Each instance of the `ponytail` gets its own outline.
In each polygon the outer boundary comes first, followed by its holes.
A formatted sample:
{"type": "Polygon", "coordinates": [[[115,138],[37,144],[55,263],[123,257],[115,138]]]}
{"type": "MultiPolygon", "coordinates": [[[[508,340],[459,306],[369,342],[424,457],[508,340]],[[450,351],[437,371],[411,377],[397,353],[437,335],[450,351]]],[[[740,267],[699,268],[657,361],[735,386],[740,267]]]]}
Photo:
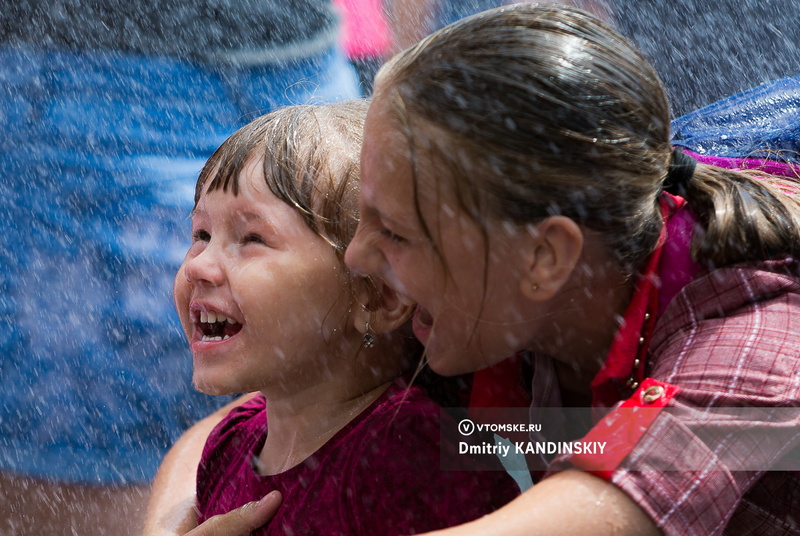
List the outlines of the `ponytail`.
{"type": "Polygon", "coordinates": [[[693,257],[699,262],[710,267],[724,266],[743,262],[773,259],[783,256],[800,257],[800,182],[794,179],[761,173],[755,170],[736,171],[698,163],[690,178],[675,188],[677,194],[683,196],[703,224],[703,228],[697,230],[692,248],[693,257]]]}

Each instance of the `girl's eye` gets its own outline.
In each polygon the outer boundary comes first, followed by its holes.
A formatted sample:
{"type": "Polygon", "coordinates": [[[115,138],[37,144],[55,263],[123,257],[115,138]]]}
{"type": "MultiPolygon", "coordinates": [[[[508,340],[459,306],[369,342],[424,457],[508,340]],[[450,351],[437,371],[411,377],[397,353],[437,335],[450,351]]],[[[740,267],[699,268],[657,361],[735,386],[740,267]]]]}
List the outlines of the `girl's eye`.
{"type": "Polygon", "coordinates": [[[210,240],[211,236],[207,231],[200,229],[201,230],[194,231],[192,236],[194,242],[202,241],[207,242],[210,240]]]}
{"type": "Polygon", "coordinates": [[[266,242],[260,235],[251,233],[244,236],[241,241],[242,245],[253,244],[266,244],[266,242]]]}
{"type": "Polygon", "coordinates": [[[381,231],[381,234],[385,237],[390,241],[394,243],[399,243],[406,242],[405,238],[399,235],[384,227],[381,231]]]}

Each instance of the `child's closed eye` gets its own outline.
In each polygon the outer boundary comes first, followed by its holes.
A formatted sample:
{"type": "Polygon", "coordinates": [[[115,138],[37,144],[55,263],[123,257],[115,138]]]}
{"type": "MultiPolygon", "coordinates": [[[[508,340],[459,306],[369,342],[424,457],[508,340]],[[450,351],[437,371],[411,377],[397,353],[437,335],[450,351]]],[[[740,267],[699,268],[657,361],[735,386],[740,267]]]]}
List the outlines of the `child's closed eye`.
{"type": "Polygon", "coordinates": [[[203,242],[208,242],[211,237],[210,233],[202,229],[200,229],[193,232],[192,237],[194,242],[202,241],[203,242]]]}
{"type": "Polygon", "coordinates": [[[243,236],[241,241],[241,245],[258,244],[267,245],[267,241],[260,235],[256,233],[250,233],[243,236]]]}

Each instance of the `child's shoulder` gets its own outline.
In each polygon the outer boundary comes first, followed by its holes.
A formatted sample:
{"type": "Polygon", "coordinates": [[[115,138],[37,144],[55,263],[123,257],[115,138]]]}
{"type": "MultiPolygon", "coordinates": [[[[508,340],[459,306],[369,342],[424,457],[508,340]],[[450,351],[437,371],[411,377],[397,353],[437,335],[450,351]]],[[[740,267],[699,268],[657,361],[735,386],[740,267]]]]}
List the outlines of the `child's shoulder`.
{"type": "MultiPolygon", "coordinates": [[[[411,452],[418,461],[430,454],[431,460],[435,459],[437,469],[442,438],[441,429],[450,430],[457,428],[452,415],[446,411],[433,399],[428,395],[424,387],[409,384],[402,378],[392,383],[381,396],[366,410],[350,423],[350,428],[342,439],[350,444],[349,451],[356,456],[391,458],[406,458],[411,452]]],[[[449,448],[450,437],[446,440],[449,448]]]]}
{"type": "Polygon", "coordinates": [[[266,432],[266,401],[263,395],[258,395],[231,410],[228,414],[212,431],[207,438],[201,461],[201,466],[207,465],[215,460],[220,461],[219,452],[234,452],[234,457],[252,448],[256,442],[262,441],[266,432]]]}
{"type": "Polygon", "coordinates": [[[208,442],[215,440],[221,442],[226,441],[231,434],[241,434],[246,431],[262,433],[266,424],[266,401],[263,395],[259,394],[236,407],[232,409],[224,419],[214,428],[209,437],[208,442]]]}
{"type": "Polygon", "coordinates": [[[216,487],[213,483],[223,481],[234,475],[246,470],[252,453],[262,445],[266,432],[266,401],[261,394],[232,409],[229,413],[212,431],[207,438],[197,470],[197,502],[201,512],[206,512],[205,508],[212,503],[216,487]]]}

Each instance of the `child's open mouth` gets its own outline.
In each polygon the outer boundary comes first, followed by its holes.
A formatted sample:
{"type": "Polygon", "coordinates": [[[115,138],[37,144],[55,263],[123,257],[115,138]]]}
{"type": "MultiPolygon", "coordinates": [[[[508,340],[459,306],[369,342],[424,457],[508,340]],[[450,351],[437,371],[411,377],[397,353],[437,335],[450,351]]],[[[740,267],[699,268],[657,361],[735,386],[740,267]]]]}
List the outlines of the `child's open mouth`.
{"type": "Polygon", "coordinates": [[[221,314],[212,312],[200,312],[199,321],[197,325],[201,335],[201,340],[205,342],[226,340],[235,335],[243,328],[241,324],[221,314]]]}

